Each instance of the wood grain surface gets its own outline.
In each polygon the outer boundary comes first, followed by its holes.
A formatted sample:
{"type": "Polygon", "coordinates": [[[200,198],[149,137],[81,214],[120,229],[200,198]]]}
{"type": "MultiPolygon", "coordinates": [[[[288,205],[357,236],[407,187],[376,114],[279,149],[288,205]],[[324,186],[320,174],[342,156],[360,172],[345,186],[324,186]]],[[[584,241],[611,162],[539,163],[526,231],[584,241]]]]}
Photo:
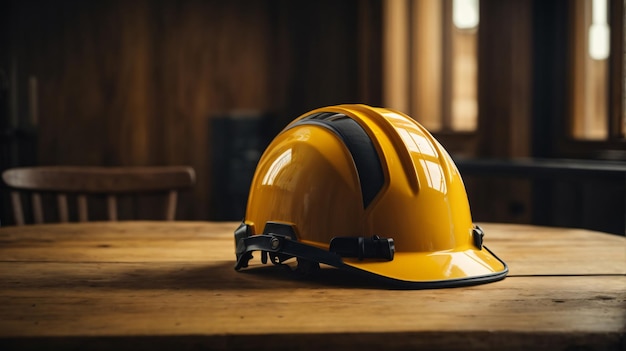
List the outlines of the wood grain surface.
{"type": "Polygon", "coordinates": [[[0,349],[190,349],[238,349],[319,350],[323,348],[371,350],[408,349],[586,349],[619,350],[625,348],[626,316],[626,237],[582,230],[482,223],[486,233],[485,244],[510,266],[510,274],[504,281],[461,288],[426,290],[401,290],[383,286],[328,266],[312,276],[301,276],[282,267],[261,264],[257,256],[250,268],[241,272],[234,271],[234,246],[232,234],[238,223],[226,222],[95,222],[0,228],[0,349]]]}

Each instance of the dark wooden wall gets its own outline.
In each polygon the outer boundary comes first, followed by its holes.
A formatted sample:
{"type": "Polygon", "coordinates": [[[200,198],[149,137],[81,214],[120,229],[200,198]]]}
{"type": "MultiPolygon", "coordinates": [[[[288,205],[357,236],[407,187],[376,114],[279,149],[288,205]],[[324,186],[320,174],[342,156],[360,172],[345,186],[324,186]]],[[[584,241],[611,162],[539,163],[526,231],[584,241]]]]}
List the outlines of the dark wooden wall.
{"type": "MultiPolygon", "coordinates": [[[[0,3],[0,117],[2,168],[21,165],[155,165],[186,164],[196,168],[198,183],[192,192],[183,194],[178,219],[238,219],[249,184],[247,177],[265,143],[293,118],[314,108],[341,103],[382,104],[382,38],[383,0],[301,1],[279,0],[113,0],[91,1],[65,0],[13,0],[0,3]],[[241,116],[263,117],[248,124],[241,116]],[[38,112],[35,120],[30,116],[34,100],[38,112]],[[239,116],[229,122],[228,116],[239,116]]],[[[453,155],[504,160],[516,157],[563,158],[554,150],[555,134],[567,119],[567,12],[568,0],[493,0],[481,2],[479,41],[479,124],[477,133],[435,135],[453,155]]],[[[624,182],[583,181],[570,184],[557,176],[541,181],[515,173],[493,178],[491,167],[464,177],[475,221],[515,222],[585,227],[623,234],[626,203],[624,182]]],[[[5,195],[1,223],[10,223],[5,195]]]]}
{"type": "Polygon", "coordinates": [[[186,164],[196,168],[198,183],[192,194],[185,198],[178,217],[184,219],[206,219],[219,204],[220,198],[211,200],[212,175],[217,172],[210,158],[212,144],[210,127],[212,117],[244,110],[273,115],[268,133],[275,132],[296,116],[313,108],[331,104],[354,102],[380,104],[380,1],[320,1],[310,2],[276,1],[136,0],[79,1],[67,0],[41,1],[9,1],[2,6],[9,25],[2,60],[9,82],[13,73],[18,94],[16,103],[18,127],[12,126],[10,113],[5,113],[3,127],[12,130],[13,144],[35,144],[32,155],[3,160],[3,166],[32,164],[111,165],[153,165],[186,164]],[[28,86],[31,76],[37,79],[38,116],[36,121],[30,121],[28,86]]]}

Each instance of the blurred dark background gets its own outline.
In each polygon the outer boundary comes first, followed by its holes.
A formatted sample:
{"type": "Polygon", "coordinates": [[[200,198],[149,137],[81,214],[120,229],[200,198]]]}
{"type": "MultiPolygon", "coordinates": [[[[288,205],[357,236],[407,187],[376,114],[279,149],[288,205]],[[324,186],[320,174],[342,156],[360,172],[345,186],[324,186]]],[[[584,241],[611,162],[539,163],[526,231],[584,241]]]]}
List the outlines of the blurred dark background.
{"type": "MultiPolygon", "coordinates": [[[[65,0],[13,0],[0,3],[0,98],[1,168],[34,165],[79,165],[130,166],[184,164],[196,168],[198,182],[193,191],[181,194],[178,220],[241,220],[251,177],[261,152],[274,135],[292,119],[312,109],[332,104],[357,103],[385,106],[391,101],[385,90],[386,67],[390,65],[385,38],[386,2],[381,0],[305,1],[271,0],[242,1],[194,0],[81,1],[65,0]]],[[[572,112],[572,35],[573,1],[485,0],[480,2],[480,29],[477,33],[477,127],[471,131],[437,130],[433,133],[456,160],[466,184],[475,221],[511,222],[586,228],[624,235],[626,224],[626,149],[623,132],[623,2],[609,0],[610,16],[612,54],[608,61],[608,107],[611,121],[608,135],[600,140],[575,140],[568,132],[568,119],[572,112]]],[[[2,191],[2,224],[12,224],[7,193],[2,191]]]]}

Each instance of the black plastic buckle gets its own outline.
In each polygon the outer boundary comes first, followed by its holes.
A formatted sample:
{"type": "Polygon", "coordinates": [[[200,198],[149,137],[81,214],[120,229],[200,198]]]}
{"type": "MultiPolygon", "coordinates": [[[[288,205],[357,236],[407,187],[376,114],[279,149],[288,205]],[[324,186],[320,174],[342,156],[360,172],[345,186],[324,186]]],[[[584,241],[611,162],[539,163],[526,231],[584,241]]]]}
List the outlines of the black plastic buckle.
{"type": "Polygon", "coordinates": [[[480,250],[482,250],[483,244],[484,232],[480,226],[477,225],[476,224],[472,230],[473,242],[476,247],[480,250]]]}
{"type": "Polygon", "coordinates": [[[245,239],[251,236],[251,230],[249,226],[242,222],[239,227],[235,230],[234,234],[235,242],[235,250],[237,262],[235,269],[239,270],[237,269],[248,267],[248,263],[253,257],[251,253],[246,249],[245,239]]]}
{"type": "Polygon", "coordinates": [[[336,237],[331,240],[329,251],[333,252],[342,257],[355,257],[361,260],[368,258],[376,258],[385,259],[390,261],[394,259],[395,247],[394,240],[391,238],[382,238],[376,235],[370,238],[362,237],[336,237]]]}
{"type": "Polygon", "coordinates": [[[281,264],[285,261],[293,257],[293,255],[285,254],[281,252],[283,248],[283,242],[288,241],[297,242],[297,238],[294,227],[288,224],[273,222],[267,222],[263,234],[259,235],[253,235],[251,227],[243,223],[235,230],[235,250],[237,261],[235,268],[237,270],[248,267],[248,262],[253,258],[252,251],[261,251],[261,257],[262,263],[266,263],[269,255],[272,263],[277,264],[281,264]]]}

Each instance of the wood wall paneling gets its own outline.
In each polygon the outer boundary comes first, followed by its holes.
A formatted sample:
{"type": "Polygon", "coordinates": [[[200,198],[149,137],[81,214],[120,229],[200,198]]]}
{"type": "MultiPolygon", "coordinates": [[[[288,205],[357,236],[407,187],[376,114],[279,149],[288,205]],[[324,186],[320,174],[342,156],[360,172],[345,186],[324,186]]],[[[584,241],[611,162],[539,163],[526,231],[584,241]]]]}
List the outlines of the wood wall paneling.
{"type": "MultiPolygon", "coordinates": [[[[33,164],[104,165],[141,165],[188,164],[196,169],[198,181],[193,191],[181,194],[178,219],[210,219],[229,192],[215,197],[216,175],[229,182],[223,168],[215,165],[210,153],[218,151],[211,136],[218,131],[211,129],[213,117],[244,111],[272,115],[258,137],[269,139],[296,116],[323,105],[358,102],[380,106],[382,99],[383,0],[328,0],[297,2],[286,0],[180,0],[90,1],[68,0],[9,0],[0,5],[3,32],[0,41],[0,64],[6,78],[2,127],[11,132],[3,140],[2,167],[33,164]],[[29,84],[36,79],[38,114],[35,127],[29,111],[29,84]]],[[[495,158],[524,157],[553,157],[568,102],[564,94],[567,84],[566,39],[567,1],[503,0],[481,2],[479,41],[479,133],[462,135],[437,134],[437,138],[455,155],[495,158]]],[[[552,214],[548,209],[560,199],[550,198],[541,204],[530,196],[552,190],[531,185],[529,180],[465,178],[475,219],[479,221],[530,222],[542,216],[554,219],[540,224],[563,224],[564,218],[575,217],[568,210],[552,214]]],[[[230,138],[245,137],[235,129],[230,138]]],[[[6,200],[1,211],[5,222],[6,200]]]]}
{"type": "MultiPolygon", "coordinates": [[[[506,159],[531,156],[532,106],[532,40],[532,2],[523,0],[481,1],[478,58],[479,66],[478,91],[479,119],[477,155],[481,157],[506,159]]],[[[528,180],[502,178],[496,179],[467,177],[468,190],[475,219],[479,221],[494,221],[530,223],[532,214],[532,183],[528,180]]]]}
{"type": "Polygon", "coordinates": [[[270,130],[273,134],[292,119],[308,110],[325,105],[350,102],[376,103],[380,101],[379,74],[375,69],[380,62],[376,36],[361,32],[377,33],[380,24],[376,22],[380,1],[326,1],[298,3],[287,1],[211,1],[189,0],[182,1],[116,0],[89,2],[73,0],[27,0],[10,2],[10,38],[7,51],[2,54],[4,66],[13,58],[17,64],[14,68],[19,84],[17,113],[23,126],[29,124],[25,83],[32,77],[37,78],[39,115],[36,127],[37,137],[36,164],[110,165],[189,164],[197,170],[198,182],[192,194],[182,194],[179,219],[201,219],[210,217],[211,208],[220,204],[210,202],[211,175],[222,170],[213,169],[210,158],[210,117],[241,110],[271,112],[276,117],[270,130]]]}

